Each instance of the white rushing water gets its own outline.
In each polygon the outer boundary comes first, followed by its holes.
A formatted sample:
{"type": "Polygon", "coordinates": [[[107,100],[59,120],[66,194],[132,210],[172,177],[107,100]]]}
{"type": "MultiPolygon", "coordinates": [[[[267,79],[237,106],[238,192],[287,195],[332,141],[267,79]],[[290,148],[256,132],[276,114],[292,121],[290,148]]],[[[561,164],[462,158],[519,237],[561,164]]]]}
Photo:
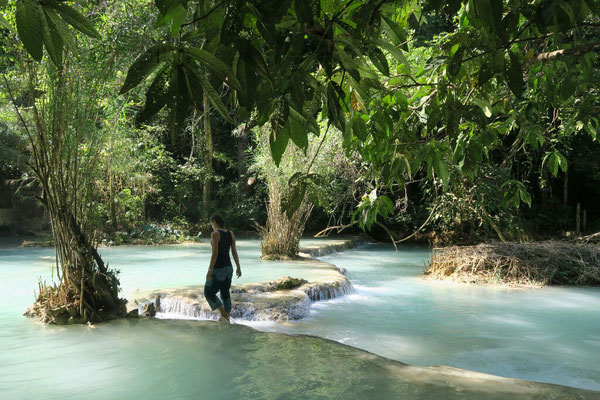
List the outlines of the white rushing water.
{"type": "MultiPolygon", "coordinates": [[[[426,281],[419,276],[430,251],[425,248],[405,247],[396,252],[389,245],[366,245],[358,249],[325,256],[320,259],[346,269],[354,290],[350,294],[328,300],[307,303],[308,319],[283,323],[237,321],[267,331],[313,334],[364,349],[379,355],[415,365],[441,364],[505,376],[600,390],[600,288],[552,287],[536,290],[515,290],[482,286],[469,286],[426,281]]],[[[32,301],[38,277],[50,280],[51,249],[0,249],[0,398],[12,398],[33,379],[39,387],[52,388],[54,396],[34,398],[55,398],[63,392],[74,398],[85,392],[92,378],[101,383],[117,382],[121,385],[111,398],[149,398],[155,395],[195,394],[194,388],[182,389],[190,379],[206,385],[206,393],[220,393],[220,386],[208,382],[209,378],[218,379],[209,366],[215,363],[243,375],[234,365],[241,355],[227,354],[235,361],[222,361],[216,353],[200,354],[196,346],[231,348],[238,339],[225,337],[210,327],[205,339],[194,337],[188,325],[174,325],[171,330],[158,323],[146,323],[148,331],[134,330],[136,321],[102,325],[95,330],[84,327],[41,327],[20,315],[32,301]],[[202,378],[194,378],[193,368],[202,368],[202,378]],[[167,384],[159,387],[151,383],[162,379],[167,384]],[[143,392],[144,381],[149,391],[143,392]]],[[[203,283],[209,256],[208,246],[182,246],[130,247],[100,249],[104,258],[121,270],[121,281],[126,297],[137,289],[146,290],[203,283]]],[[[274,280],[286,275],[310,279],[319,276],[320,270],[293,263],[260,262],[258,240],[240,240],[239,248],[244,274],[239,283],[274,280]]],[[[271,357],[249,339],[245,351],[267,360],[271,357]]],[[[194,313],[181,304],[168,304],[173,314],[194,313]]],[[[308,293],[313,300],[331,297],[331,293],[308,293]]],[[[229,394],[243,395],[238,382],[229,394]]],[[[314,374],[313,369],[298,369],[297,374],[314,374]]],[[[272,340],[258,335],[256,340],[268,343],[272,340]]],[[[24,392],[37,394],[32,386],[24,392]]],[[[200,320],[212,315],[196,315],[200,320]]],[[[276,345],[288,348],[284,341],[276,345]]]]}

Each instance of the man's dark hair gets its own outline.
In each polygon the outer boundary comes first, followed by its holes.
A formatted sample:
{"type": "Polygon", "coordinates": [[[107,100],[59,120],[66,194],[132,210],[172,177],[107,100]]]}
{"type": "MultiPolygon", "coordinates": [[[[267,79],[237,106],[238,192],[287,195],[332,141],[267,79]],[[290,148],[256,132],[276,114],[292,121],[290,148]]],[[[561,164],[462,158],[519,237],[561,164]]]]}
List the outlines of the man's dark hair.
{"type": "Polygon", "coordinates": [[[225,222],[223,216],[217,212],[210,217],[210,221],[214,222],[215,223],[221,227],[223,227],[225,226],[225,222]]]}

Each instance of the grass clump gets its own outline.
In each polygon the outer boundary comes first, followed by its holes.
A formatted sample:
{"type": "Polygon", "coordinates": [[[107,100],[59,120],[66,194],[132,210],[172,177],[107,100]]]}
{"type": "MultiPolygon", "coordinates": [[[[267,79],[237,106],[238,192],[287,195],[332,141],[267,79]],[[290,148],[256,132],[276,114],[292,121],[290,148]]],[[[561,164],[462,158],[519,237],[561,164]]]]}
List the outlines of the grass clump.
{"type": "Polygon", "coordinates": [[[600,285],[600,248],[593,245],[579,244],[560,241],[544,241],[529,243],[515,243],[511,242],[484,244],[473,246],[452,246],[434,250],[430,261],[424,273],[434,279],[447,279],[463,282],[537,286],[546,285],[600,285]]]}

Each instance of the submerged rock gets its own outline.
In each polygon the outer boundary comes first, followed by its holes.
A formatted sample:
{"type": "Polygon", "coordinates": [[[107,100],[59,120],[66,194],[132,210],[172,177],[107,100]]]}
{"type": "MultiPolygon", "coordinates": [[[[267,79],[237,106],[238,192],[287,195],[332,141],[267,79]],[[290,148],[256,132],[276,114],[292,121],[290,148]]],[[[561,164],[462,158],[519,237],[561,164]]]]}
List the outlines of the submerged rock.
{"type": "Polygon", "coordinates": [[[286,276],[275,282],[271,282],[272,290],[281,290],[292,289],[302,285],[309,282],[307,280],[300,278],[294,278],[286,276]]]}

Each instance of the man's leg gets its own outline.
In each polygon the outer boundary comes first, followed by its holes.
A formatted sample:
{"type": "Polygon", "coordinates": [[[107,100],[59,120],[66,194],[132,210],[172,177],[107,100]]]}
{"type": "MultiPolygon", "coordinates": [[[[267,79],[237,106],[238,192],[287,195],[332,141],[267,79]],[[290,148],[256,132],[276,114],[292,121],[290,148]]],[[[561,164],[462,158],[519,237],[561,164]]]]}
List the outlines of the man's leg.
{"type": "Polygon", "coordinates": [[[221,294],[221,298],[223,303],[224,309],[227,313],[227,319],[229,319],[229,314],[232,309],[232,305],[230,293],[230,290],[232,278],[232,268],[227,274],[224,281],[220,283],[220,287],[219,289],[221,294]]]}
{"type": "Polygon", "coordinates": [[[210,306],[213,311],[218,308],[222,315],[224,310],[222,303],[216,295],[219,289],[219,285],[214,276],[213,275],[212,279],[206,282],[204,288],[204,294],[206,299],[210,306]]]}

